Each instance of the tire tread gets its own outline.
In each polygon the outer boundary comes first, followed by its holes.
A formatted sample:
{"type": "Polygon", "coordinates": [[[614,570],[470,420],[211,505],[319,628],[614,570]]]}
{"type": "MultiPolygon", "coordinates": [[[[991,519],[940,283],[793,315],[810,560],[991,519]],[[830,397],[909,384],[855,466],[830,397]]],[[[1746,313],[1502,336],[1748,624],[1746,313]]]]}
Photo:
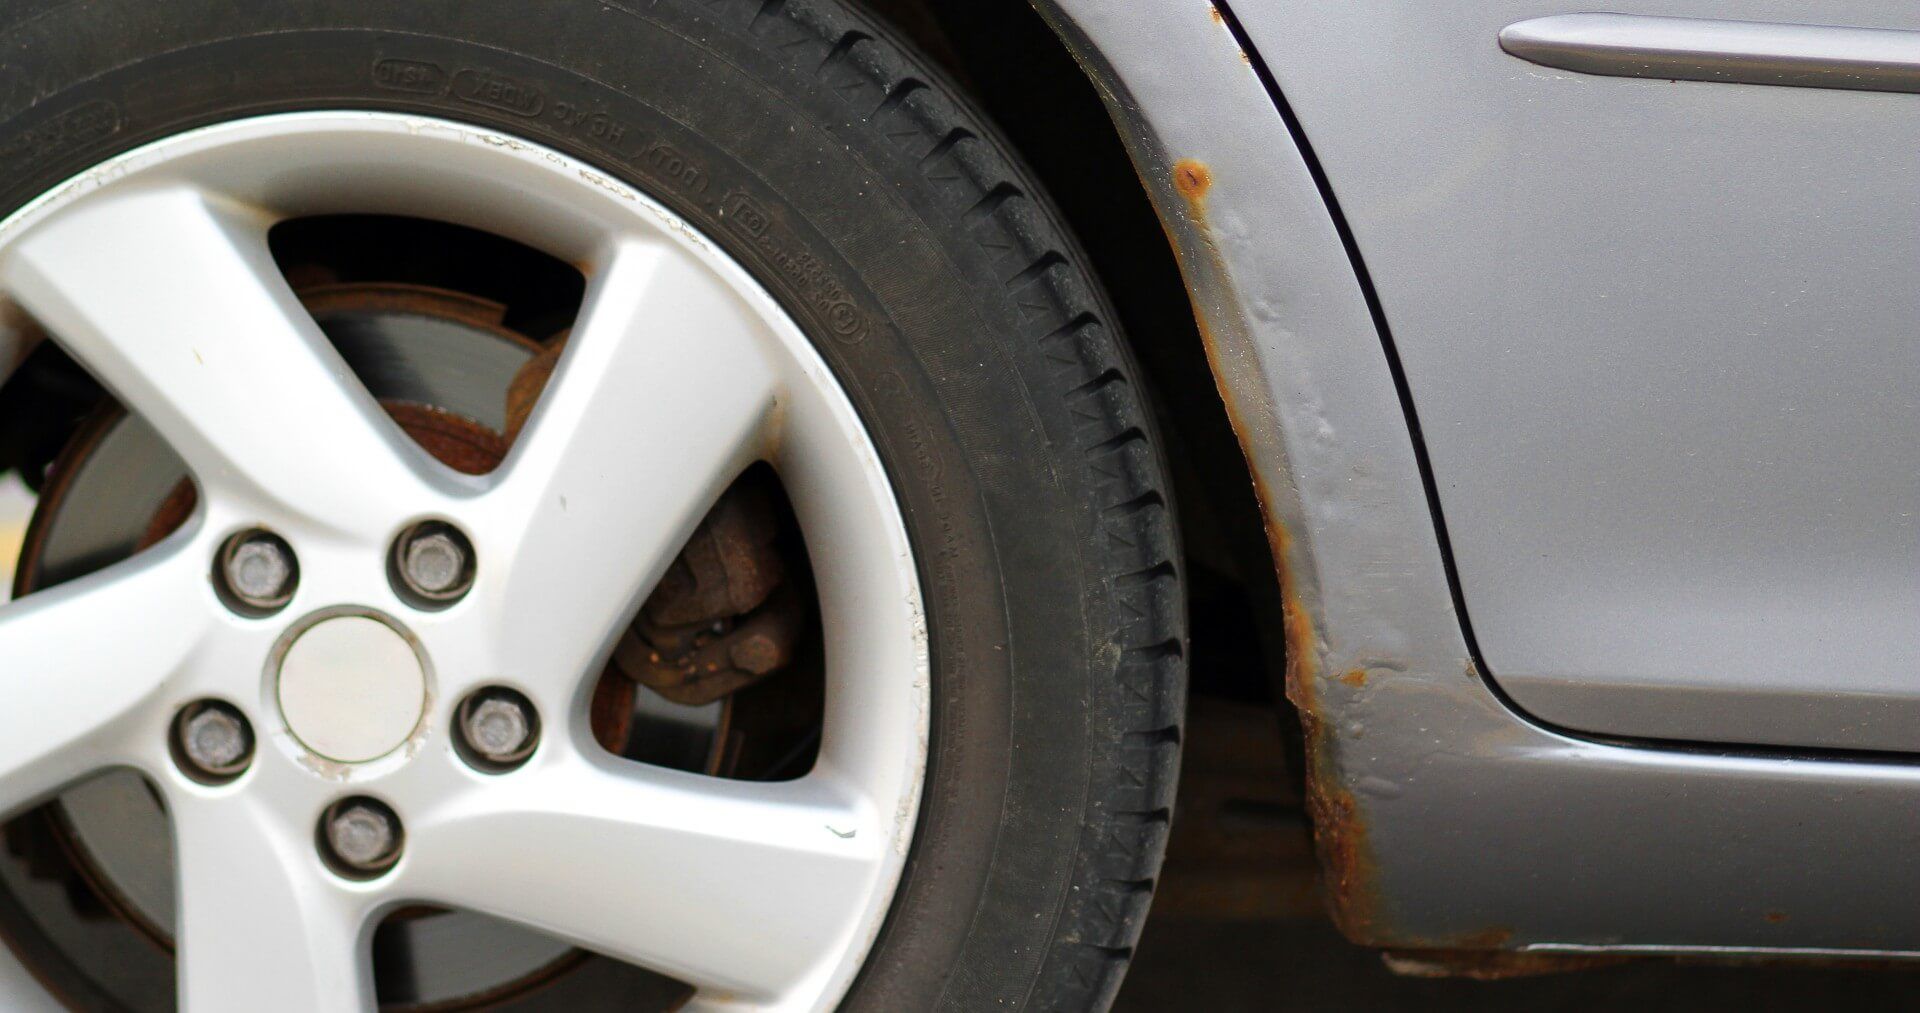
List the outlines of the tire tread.
{"type": "Polygon", "coordinates": [[[1140,369],[1118,332],[1117,319],[1055,211],[988,122],[945,77],[916,57],[887,28],[835,0],[703,0],[714,9],[738,2],[757,39],[786,39],[777,49],[797,70],[830,88],[882,145],[907,152],[945,217],[932,224],[982,248],[1005,268],[1005,292],[1028,327],[1024,337],[1052,367],[1054,391],[1078,427],[1075,443],[1084,481],[1114,623],[1104,700],[1095,703],[1094,776],[1066,900],[1057,916],[1052,944],[1022,1005],[1042,1009],[1104,1009],[1112,1003],[1138,940],[1164,853],[1178,773],[1185,704],[1186,620],[1172,498],[1152,420],[1139,388],[1140,369]],[[794,42],[794,28],[812,44],[794,42]]]}

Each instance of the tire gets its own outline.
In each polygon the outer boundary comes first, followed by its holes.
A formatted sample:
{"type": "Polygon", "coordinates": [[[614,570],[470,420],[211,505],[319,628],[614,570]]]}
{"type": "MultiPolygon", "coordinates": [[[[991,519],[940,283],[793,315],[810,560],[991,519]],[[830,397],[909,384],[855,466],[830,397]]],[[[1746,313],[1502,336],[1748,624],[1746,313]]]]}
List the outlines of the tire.
{"type": "Polygon", "coordinates": [[[1105,298],[1042,192],[963,97],[879,25],[834,0],[679,0],[543,3],[492,0],[98,3],[16,3],[0,21],[9,70],[0,86],[0,208],[10,212],[64,178],[128,148],[193,127],[269,111],[362,108],[430,114],[521,135],[603,168],[675,210],[756,273],[813,338],[877,440],[916,547],[930,625],[934,699],[930,763],[915,841],[891,913],[845,1006],[852,1009],[1096,1009],[1111,1003],[1139,935],[1167,837],[1183,714],[1185,619],[1173,503],[1139,377],[1105,298]]]}

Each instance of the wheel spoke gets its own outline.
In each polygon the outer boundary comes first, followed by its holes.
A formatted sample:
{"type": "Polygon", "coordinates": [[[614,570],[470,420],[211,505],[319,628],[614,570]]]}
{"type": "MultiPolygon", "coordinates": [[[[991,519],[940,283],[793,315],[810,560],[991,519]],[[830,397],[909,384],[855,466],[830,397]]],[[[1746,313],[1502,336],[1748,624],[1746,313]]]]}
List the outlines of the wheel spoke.
{"type": "Polygon", "coordinates": [[[105,740],[110,727],[139,708],[186,662],[207,629],[212,605],[207,589],[206,564],[191,544],[153,550],[91,575],[0,606],[0,674],[8,702],[6,733],[0,736],[0,812],[11,812],[91,770],[120,758],[105,740]]]}
{"type": "Polygon", "coordinates": [[[275,813],[245,796],[210,798],[175,792],[170,804],[176,844],[179,908],[177,965],[181,1006],[189,1013],[213,1011],[301,1010],[328,1011],[371,1010],[374,1005],[361,899],[326,879],[315,855],[311,828],[277,825],[275,813]]]}
{"type": "Polygon", "coordinates": [[[763,453],[779,377],[767,350],[771,338],[762,319],[724,282],[671,243],[634,241],[621,246],[599,275],[554,378],[505,465],[499,487],[489,498],[499,504],[503,540],[510,540],[508,594],[498,627],[509,670],[524,678],[575,683],[593,666],[729,482],[763,453]]]}
{"type": "Polygon", "coordinates": [[[867,907],[887,847],[872,807],[852,802],[822,778],[780,783],[724,781],[667,771],[609,771],[578,758],[501,779],[412,829],[408,894],[473,908],[546,931],[585,947],[714,990],[758,1001],[777,999],[844,950],[867,907]]]}
{"type": "Polygon", "coordinates": [[[419,509],[415,463],[424,459],[363,388],[285,283],[268,249],[264,215],[183,186],[96,195],[28,231],[0,259],[0,286],[46,327],[67,350],[168,441],[211,495],[239,497],[256,509],[276,509],[340,531],[388,530],[395,515],[419,509]]]}

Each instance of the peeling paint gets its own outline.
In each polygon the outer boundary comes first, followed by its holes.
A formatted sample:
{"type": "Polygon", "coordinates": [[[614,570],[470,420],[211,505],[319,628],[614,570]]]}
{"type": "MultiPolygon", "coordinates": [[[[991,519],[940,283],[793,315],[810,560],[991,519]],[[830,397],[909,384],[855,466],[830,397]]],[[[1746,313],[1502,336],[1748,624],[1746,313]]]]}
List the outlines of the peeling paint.
{"type": "Polygon", "coordinates": [[[328,759],[308,750],[293,737],[290,732],[276,731],[276,740],[288,743],[296,750],[294,757],[299,765],[315,775],[325,780],[345,783],[352,780],[353,769],[351,765],[328,759]]]}

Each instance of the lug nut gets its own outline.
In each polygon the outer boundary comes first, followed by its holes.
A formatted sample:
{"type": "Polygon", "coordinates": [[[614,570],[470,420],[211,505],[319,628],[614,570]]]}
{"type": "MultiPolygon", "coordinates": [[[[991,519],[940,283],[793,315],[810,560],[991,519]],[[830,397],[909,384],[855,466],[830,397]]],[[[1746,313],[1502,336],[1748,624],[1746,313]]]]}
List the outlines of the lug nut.
{"type": "Polygon", "coordinates": [[[388,806],[368,797],[351,797],[334,803],[323,813],[319,830],[324,854],[336,871],[350,878],[370,878],[384,872],[397,862],[402,848],[403,834],[398,818],[388,806]]]}
{"type": "Polygon", "coordinates": [[[463,757],[477,768],[495,773],[504,772],[524,762],[538,745],[538,714],[524,695],[503,687],[491,687],[476,692],[463,701],[456,713],[457,737],[463,757]]]}
{"type": "Polygon", "coordinates": [[[443,532],[437,532],[413,540],[407,545],[405,567],[411,581],[424,591],[442,594],[458,585],[465,562],[464,554],[451,536],[443,532]]]}
{"type": "Polygon", "coordinates": [[[464,726],[470,744],[482,755],[497,760],[510,756],[522,747],[531,735],[526,713],[516,705],[503,699],[488,699],[476,705],[468,716],[464,726]]]}
{"type": "Polygon", "coordinates": [[[248,722],[238,710],[222,701],[199,701],[182,708],[174,723],[173,748],[176,762],[189,776],[206,783],[221,783],[235,778],[249,766],[253,749],[253,736],[248,722]]]}
{"type": "Polygon", "coordinates": [[[444,607],[465,595],[472,585],[475,570],[474,555],[470,541],[457,529],[443,522],[427,521],[412,526],[402,533],[395,543],[390,566],[398,592],[412,604],[426,608],[444,607]]]}
{"type": "Polygon", "coordinates": [[[239,613],[257,617],[277,611],[290,601],[298,581],[298,564],[291,548],[285,540],[263,528],[236,533],[223,544],[216,563],[216,582],[229,606],[239,613]]]}

